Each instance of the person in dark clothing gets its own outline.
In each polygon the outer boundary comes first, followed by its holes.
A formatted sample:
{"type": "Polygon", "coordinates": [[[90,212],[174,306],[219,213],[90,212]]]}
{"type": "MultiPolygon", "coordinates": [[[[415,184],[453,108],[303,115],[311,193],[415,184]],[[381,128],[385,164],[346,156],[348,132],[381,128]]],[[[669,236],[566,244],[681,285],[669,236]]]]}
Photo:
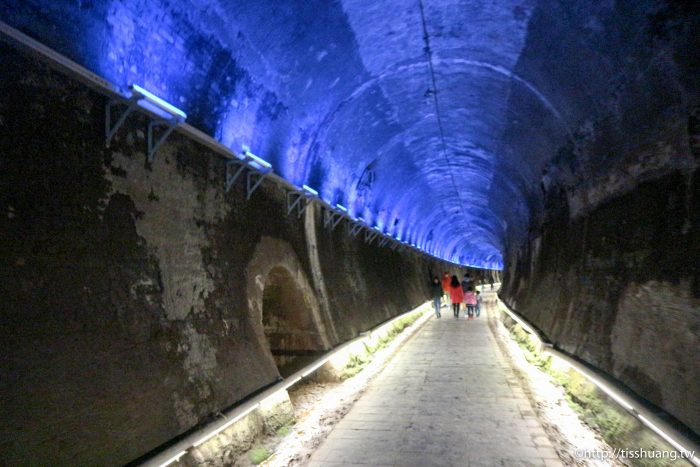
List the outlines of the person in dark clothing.
{"type": "Polygon", "coordinates": [[[453,275],[450,284],[450,295],[454,316],[456,318],[458,318],[461,304],[464,299],[464,294],[459,280],[456,275],[453,275]]]}
{"type": "Polygon", "coordinates": [[[440,279],[436,276],[434,276],[431,283],[430,288],[431,299],[432,299],[435,310],[436,319],[441,317],[440,309],[441,305],[441,301],[443,293],[442,285],[440,279]]]}
{"type": "Polygon", "coordinates": [[[464,277],[461,283],[462,288],[463,292],[467,292],[471,286],[472,288],[474,284],[474,283],[469,273],[465,273],[464,277]]]}

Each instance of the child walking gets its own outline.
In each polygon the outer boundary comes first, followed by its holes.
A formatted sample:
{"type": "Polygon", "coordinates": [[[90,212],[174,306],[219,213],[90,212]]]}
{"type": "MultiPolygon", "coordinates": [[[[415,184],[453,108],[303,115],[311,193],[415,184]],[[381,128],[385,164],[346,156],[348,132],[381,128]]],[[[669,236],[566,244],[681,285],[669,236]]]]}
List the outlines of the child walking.
{"type": "Polygon", "coordinates": [[[482,297],[480,293],[481,292],[477,290],[476,293],[476,317],[479,317],[480,315],[482,301],[482,297]]]}
{"type": "Polygon", "coordinates": [[[468,319],[473,319],[476,305],[477,303],[476,295],[473,290],[473,286],[469,286],[467,291],[464,295],[464,301],[466,305],[468,319]]]}

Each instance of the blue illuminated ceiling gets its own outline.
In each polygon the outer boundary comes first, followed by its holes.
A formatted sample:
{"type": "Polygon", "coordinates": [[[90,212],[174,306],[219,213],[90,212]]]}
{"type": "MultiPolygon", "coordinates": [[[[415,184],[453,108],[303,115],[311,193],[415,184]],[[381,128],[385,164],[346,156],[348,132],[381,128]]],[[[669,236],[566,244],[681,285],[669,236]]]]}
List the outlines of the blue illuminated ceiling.
{"type": "Polygon", "coordinates": [[[505,245],[525,232],[543,166],[570,137],[565,118],[550,99],[557,92],[541,76],[549,65],[527,69],[521,62],[525,49],[548,50],[529,39],[532,18],[538,10],[546,23],[546,8],[534,0],[354,0],[334,1],[286,0],[202,1],[130,0],[25,0],[1,3],[4,20],[124,88],[135,82],[188,112],[188,122],[215,137],[237,152],[244,145],[271,162],[276,172],[299,186],[304,183],[316,188],[324,199],[347,206],[351,213],[444,259],[480,267],[501,268],[505,245]]]}

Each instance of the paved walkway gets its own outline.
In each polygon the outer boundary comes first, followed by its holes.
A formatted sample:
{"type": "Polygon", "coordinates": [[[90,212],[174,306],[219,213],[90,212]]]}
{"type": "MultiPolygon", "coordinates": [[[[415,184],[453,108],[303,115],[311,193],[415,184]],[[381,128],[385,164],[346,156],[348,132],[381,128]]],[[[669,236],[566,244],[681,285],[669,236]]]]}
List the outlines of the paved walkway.
{"type": "Polygon", "coordinates": [[[512,466],[519,465],[558,466],[562,465],[537,418],[512,369],[500,350],[489,328],[485,314],[475,320],[454,319],[450,310],[443,308],[442,319],[432,318],[417,335],[405,344],[314,454],[308,465],[312,467],[342,465],[403,466],[512,466]]]}

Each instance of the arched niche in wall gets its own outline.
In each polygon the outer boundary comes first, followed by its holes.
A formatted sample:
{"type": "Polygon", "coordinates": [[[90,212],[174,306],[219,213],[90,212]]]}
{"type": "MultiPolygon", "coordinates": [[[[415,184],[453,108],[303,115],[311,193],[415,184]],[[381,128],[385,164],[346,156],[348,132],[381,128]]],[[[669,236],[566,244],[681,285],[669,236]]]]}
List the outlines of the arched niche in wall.
{"type": "Polygon", "coordinates": [[[254,330],[261,347],[266,350],[271,363],[275,364],[281,376],[286,377],[315,359],[331,346],[315,293],[302,269],[299,259],[289,244],[284,241],[264,236],[256,247],[253,257],[247,267],[246,280],[248,303],[254,330]]]}
{"type": "Polygon", "coordinates": [[[286,377],[319,357],[327,349],[317,325],[314,321],[310,308],[309,301],[293,278],[292,274],[286,267],[276,266],[268,273],[263,294],[262,323],[264,331],[270,350],[281,375],[286,377]]]}

